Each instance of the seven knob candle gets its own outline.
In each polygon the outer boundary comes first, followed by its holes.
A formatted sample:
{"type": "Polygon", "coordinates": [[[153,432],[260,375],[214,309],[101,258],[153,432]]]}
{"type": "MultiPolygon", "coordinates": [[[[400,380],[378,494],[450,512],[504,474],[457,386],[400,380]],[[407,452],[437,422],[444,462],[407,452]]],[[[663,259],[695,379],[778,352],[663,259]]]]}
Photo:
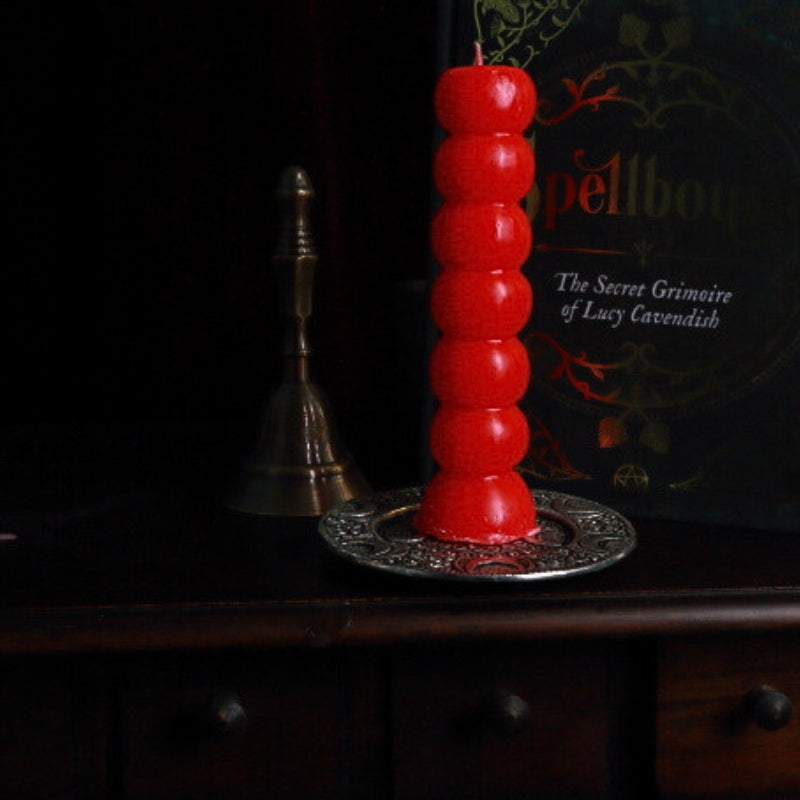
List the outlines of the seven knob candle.
{"type": "Polygon", "coordinates": [[[522,134],[533,118],[536,102],[536,88],[527,73],[515,67],[483,65],[479,51],[474,65],[445,70],[435,88],[434,103],[437,119],[448,134],[435,153],[433,169],[435,185],[444,202],[431,223],[431,246],[441,269],[431,289],[431,313],[441,335],[432,352],[429,366],[431,387],[439,403],[430,428],[430,451],[439,468],[425,490],[414,525],[419,532],[447,541],[498,545],[535,534],[537,530],[535,504],[529,488],[515,468],[529,448],[528,422],[517,404],[527,389],[531,372],[527,351],[517,336],[529,319],[533,300],[530,285],[521,270],[533,244],[530,223],[519,203],[533,185],[534,153],[522,134]]]}

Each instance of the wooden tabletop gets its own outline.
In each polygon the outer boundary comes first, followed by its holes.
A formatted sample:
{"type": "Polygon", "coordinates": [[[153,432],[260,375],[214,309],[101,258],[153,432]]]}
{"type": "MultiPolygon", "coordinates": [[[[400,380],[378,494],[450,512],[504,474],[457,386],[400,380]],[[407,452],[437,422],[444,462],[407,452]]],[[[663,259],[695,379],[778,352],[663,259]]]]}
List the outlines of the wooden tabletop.
{"type": "Polygon", "coordinates": [[[800,629],[800,534],[650,520],[634,520],[638,546],[628,557],[602,571],[569,578],[518,584],[473,584],[406,578],[350,564],[326,548],[317,530],[317,519],[251,517],[230,513],[209,500],[172,493],[144,493],[70,513],[21,514],[4,518],[0,552],[0,652],[39,652],[233,646],[317,645],[478,638],[516,638],[637,635],[742,630],[800,629]]]}

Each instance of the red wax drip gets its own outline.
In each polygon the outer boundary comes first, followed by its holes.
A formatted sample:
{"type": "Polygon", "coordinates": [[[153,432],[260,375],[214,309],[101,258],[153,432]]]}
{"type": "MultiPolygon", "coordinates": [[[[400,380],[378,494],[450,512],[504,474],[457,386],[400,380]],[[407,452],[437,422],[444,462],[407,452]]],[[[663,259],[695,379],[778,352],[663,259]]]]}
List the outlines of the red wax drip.
{"type": "Polygon", "coordinates": [[[440,403],[430,429],[430,449],[439,469],[426,489],[414,525],[423,533],[449,541],[500,544],[527,536],[536,531],[536,509],[529,489],[515,468],[527,452],[529,437],[528,423],[517,405],[527,389],[530,373],[528,354],[517,336],[529,318],[533,300],[530,285],[520,270],[532,247],[531,226],[519,203],[532,186],[535,165],[532,150],[521,134],[534,116],[536,89],[526,72],[509,66],[484,66],[479,43],[475,45],[475,66],[450,69],[439,78],[434,99],[437,118],[450,135],[442,142],[434,157],[434,181],[444,200],[431,225],[432,249],[442,268],[432,288],[431,313],[442,334],[430,360],[431,387],[440,403]]]}

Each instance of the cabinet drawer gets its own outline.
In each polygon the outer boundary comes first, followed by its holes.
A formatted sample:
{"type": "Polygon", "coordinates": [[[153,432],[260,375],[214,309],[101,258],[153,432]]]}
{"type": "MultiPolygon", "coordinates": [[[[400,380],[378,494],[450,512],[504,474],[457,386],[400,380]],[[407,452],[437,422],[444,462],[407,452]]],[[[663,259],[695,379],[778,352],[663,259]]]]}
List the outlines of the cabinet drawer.
{"type": "Polygon", "coordinates": [[[800,637],[787,635],[767,637],[666,641],[661,647],[659,659],[657,730],[657,777],[663,797],[672,798],[800,797],[800,723],[797,718],[800,699],[800,637]],[[786,722],[787,700],[794,700],[794,712],[786,722]],[[764,729],[770,713],[777,730],[764,729]],[[753,704],[754,697],[762,703],[760,712],[753,704]],[[755,688],[760,694],[748,694],[755,688]]]}
{"type": "Polygon", "coordinates": [[[397,800],[443,800],[447,798],[538,798],[589,798],[599,800],[612,795],[615,734],[619,724],[619,706],[617,654],[601,644],[543,642],[533,645],[506,645],[489,642],[473,646],[458,645],[404,648],[395,654],[393,674],[394,782],[397,800]]]}
{"type": "Polygon", "coordinates": [[[99,800],[108,794],[106,766],[110,699],[108,671],[102,659],[72,656],[60,657],[2,656],[0,660],[0,782],[0,796],[17,800],[39,800],[43,798],[62,798],[66,800],[99,800]]]}
{"type": "Polygon", "coordinates": [[[335,651],[321,650],[280,651],[160,655],[130,659],[121,672],[122,711],[121,732],[123,779],[128,800],[167,800],[215,798],[337,798],[345,796],[344,763],[346,717],[341,664],[335,651]]]}

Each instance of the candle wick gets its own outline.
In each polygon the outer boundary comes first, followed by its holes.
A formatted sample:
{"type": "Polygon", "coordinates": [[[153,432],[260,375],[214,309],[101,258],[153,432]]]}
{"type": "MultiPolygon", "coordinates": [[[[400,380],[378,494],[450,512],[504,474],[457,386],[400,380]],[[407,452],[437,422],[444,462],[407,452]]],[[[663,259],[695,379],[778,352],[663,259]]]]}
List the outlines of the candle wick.
{"type": "Polygon", "coordinates": [[[482,50],[480,42],[476,41],[474,43],[474,57],[473,66],[482,66],[484,63],[482,50]]]}

